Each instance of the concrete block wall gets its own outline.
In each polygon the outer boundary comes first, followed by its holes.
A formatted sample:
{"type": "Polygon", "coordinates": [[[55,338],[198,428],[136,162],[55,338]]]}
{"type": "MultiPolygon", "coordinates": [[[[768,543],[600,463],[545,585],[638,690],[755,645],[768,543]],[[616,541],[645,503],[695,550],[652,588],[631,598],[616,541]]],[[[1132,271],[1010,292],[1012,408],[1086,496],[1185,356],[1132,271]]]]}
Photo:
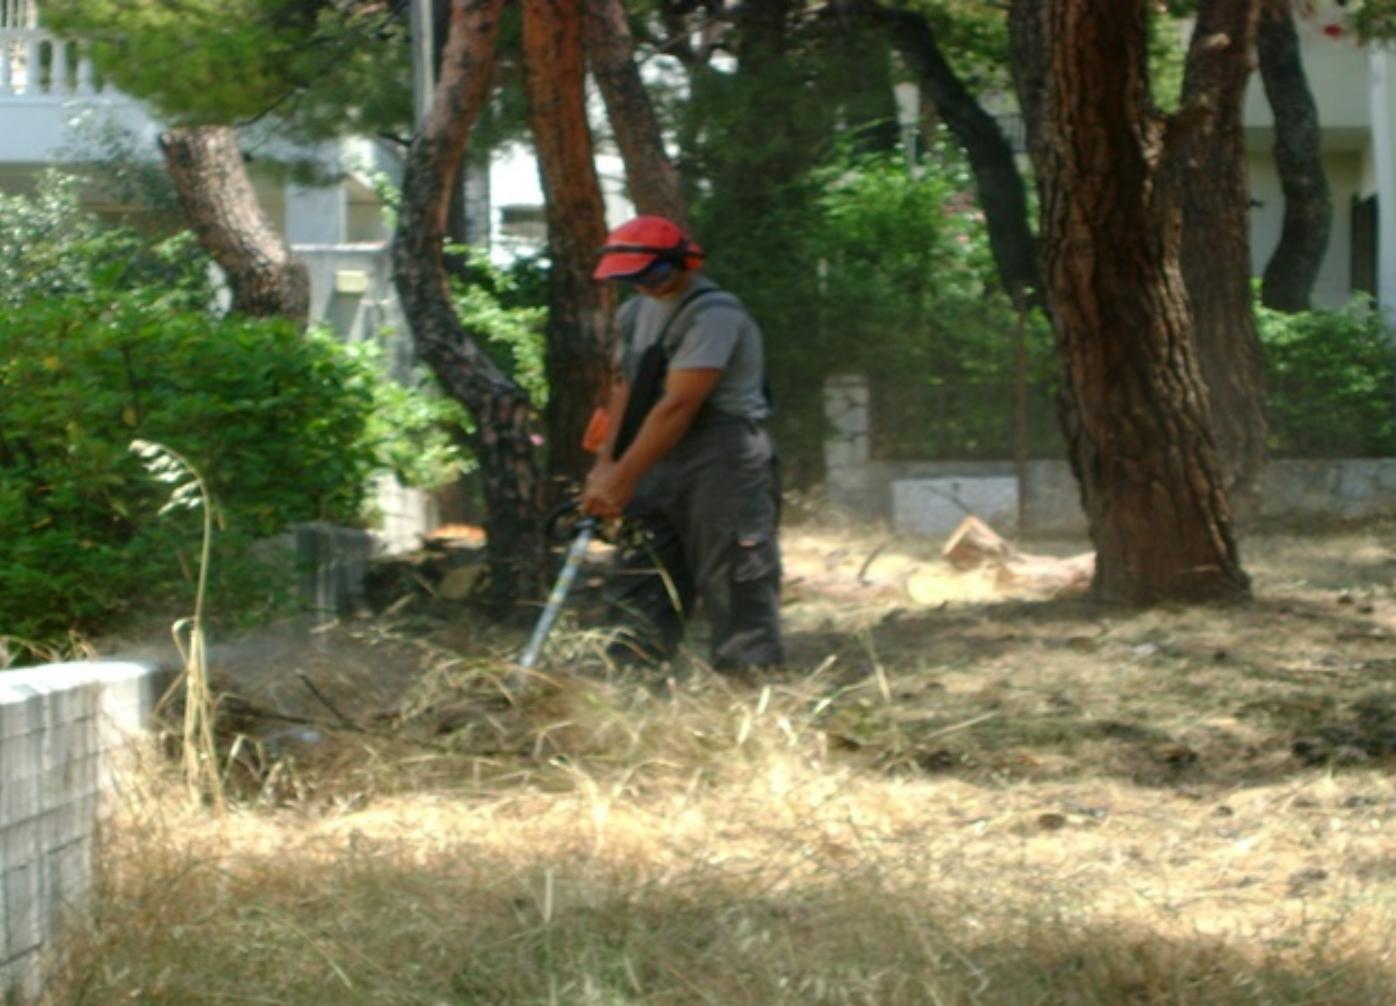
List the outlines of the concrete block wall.
{"type": "Polygon", "coordinates": [[[91,885],[95,851],[95,834],[105,795],[110,795],[132,745],[139,742],[163,681],[155,666],[113,661],[56,664],[0,673],[0,1001],[22,1003],[38,997],[42,982],[41,961],[45,950],[50,948],[66,911],[79,905],[91,885]]]}
{"type": "MultiPolygon", "coordinates": [[[[873,459],[870,448],[869,415],[871,392],[865,377],[844,375],[826,380],[824,400],[827,429],[825,448],[827,502],[863,518],[887,521],[899,530],[935,536],[948,535],[968,511],[990,520],[1001,534],[1019,532],[1049,537],[1084,537],[1088,531],[1078,486],[1066,460],[1032,460],[1026,466],[1022,512],[1024,528],[1016,529],[1018,484],[1012,461],[893,461],[873,459]]],[[[1271,459],[1263,481],[1260,516],[1266,520],[1291,521],[1376,518],[1396,514],[1396,458],[1337,459],[1271,459]]]]}
{"type": "MultiPolygon", "coordinates": [[[[1003,533],[1016,532],[1017,483],[1009,462],[904,462],[873,462],[865,470],[866,494],[877,494],[881,505],[860,510],[868,517],[887,519],[899,530],[934,536],[949,535],[966,513],[975,513],[1003,533]]],[[[1396,459],[1277,459],[1269,462],[1264,476],[1259,517],[1266,520],[1289,522],[1380,518],[1396,514],[1396,459]]],[[[1023,531],[1041,536],[1084,537],[1088,530],[1075,479],[1065,461],[1032,461],[1027,468],[1023,531]]],[[[832,500],[852,510],[845,500],[832,500]]]]}

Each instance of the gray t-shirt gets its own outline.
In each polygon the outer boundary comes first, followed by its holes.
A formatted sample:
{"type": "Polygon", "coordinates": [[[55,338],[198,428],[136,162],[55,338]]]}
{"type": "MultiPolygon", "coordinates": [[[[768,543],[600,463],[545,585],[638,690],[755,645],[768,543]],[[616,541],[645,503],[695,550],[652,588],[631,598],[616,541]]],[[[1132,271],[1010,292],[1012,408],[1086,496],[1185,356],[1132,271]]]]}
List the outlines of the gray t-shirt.
{"type": "Polygon", "coordinates": [[[624,303],[617,315],[617,364],[628,381],[634,381],[641,355],[653,344],[671,315],[683,304],[682,312],[663,334],[672,370],[717,368],[722,371],[704,406],[722,414],[759,421],[768,417],[771,409],[764,393],[764,355],[761,331],[739,300],[699,273],[681,296],[663,302],[641,294],[624,303]],[[698,291],[704,291],[694,299],[687,300],[698,291]]]}

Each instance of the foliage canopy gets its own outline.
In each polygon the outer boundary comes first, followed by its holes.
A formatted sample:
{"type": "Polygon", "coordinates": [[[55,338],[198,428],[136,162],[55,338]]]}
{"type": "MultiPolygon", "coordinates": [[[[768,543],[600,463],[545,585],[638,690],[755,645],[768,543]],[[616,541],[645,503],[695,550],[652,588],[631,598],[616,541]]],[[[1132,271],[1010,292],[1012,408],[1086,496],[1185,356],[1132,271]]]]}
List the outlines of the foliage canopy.
{"type": "Polygon", "coordinates": [[[310,138],[354,133],[402,132],[411,119],[411,72],[404,4],[359,2],[355,0],[165,0],[44,0],[44,23],[58,33],[89,42],[98,71],[122,90],[145,100],[174,122],[190,125],[237,124],[271,115],[310,138]]]}

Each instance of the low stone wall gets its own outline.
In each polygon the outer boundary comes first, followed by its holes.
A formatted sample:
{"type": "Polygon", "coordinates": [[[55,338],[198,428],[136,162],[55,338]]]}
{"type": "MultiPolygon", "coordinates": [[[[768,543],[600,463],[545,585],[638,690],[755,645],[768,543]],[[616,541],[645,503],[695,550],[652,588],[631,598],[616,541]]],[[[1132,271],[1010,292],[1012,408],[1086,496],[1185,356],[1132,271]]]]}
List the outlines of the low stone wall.
{"type": "MultiPolygon", "coordinates": [[[[965,515],[973,512],[1003,533],[1016,532],[1018,519],[1018,488],[1015,468],[1011,462],[871,462],[864,470],[866,485],[863,514],[890,522],[896,529],[931,535],[949,534],[965,515]],[[870,497],[881,505],[866,506],[870,497]]],[[[1085,535],[1086,524],[1079,498],[1079,489],[1067,463],[1056,461],[1030,461],[1027,466],[1023,510],[1024,532],[1051,537],[1071,537],[1085,535]]]]}
{"type": "MultiPolygon", "coordinates": [[[[1002,533],[1016,533],[1018,486],[1011,462],[871,462],[863,470],[863,490],[855,497],[830,501],[870,517],[886,520],[899,530],[935,536],[949,534],[966,513],[975,512],[1002,533]]],[[[1351,459],[1295,460],[1271,460],[1265,476],[1260,519],[1291,522],[1378,518],[1396,514],[1396,459],[1351,459]]],[[[1045,537],[1085,537],[1086,527],[1077,485],[1066,461],[1035,461],[1028,464],[1022,532],[1045,537]]]]}
{"type": "MultiPolygon", "coordinates": [[[[975,513],[1004,534],[1021,533],[1045,537],[1085,537],[1087,528],[1076,481],[1064,459],[1028,461],[1022,493],[1022,529],[1017,527],[1020,512],[1017,474],[1012,461],[890,461],[873,459],[870,420],[871,390],[866,378],[856,374],[830,377],[824,387],[826,501],[861,518],[885,521],[900,530],[936,536],[950,533],[966,513],[975,513]]],[[[1396,514],[1396,459],[1275,459],[1269,463],[1264,483],[1260,516],[1262,520],[1299,521],[1373,518],[1396,514]]]]}
{"type": "Polygon", "coordinates": [[[1313,518],[1352,519],[1385,516],[1396,513],[1396,459],[1378,459],[1298,460],[1272,460],[1267,470],[1261,508],[1262,518],[1296,521],[1313,518]]]}
{"type": "Polygon", "coordinates": [[[95,849],[95,832],[105,795],[112,793],[124,754],[142,735],[164,681],[161,673],[150,665],[122,662],[95,662],[50,665],[0,673],[0,1002],[24,1002],[37,998],[41,988],[40,958],[52,943],[65,912],[80,904],[91,883],[95,849]]]}

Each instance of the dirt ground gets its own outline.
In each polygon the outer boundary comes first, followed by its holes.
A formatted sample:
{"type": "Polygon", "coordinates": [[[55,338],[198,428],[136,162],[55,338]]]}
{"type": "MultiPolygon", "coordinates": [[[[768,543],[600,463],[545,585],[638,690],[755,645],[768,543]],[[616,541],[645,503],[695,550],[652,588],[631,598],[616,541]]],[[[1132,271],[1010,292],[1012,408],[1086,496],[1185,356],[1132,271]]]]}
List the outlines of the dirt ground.
{"type": "MultiPolygon", "coordinates": [[[[230,781],[244,809],[218,828],[218,847],[271,858],[381,842],[419,854],[459,844],[518,865],[557,855],[642,866],[650,881],[701,863],[727,877],[780,864],[781,885],[870,867],[897,890],[937,890],[937,903],[978,906],[956,917],[971,930],[1012,906],[1033,906],[1157,940],[1223,939],[1249,953],[1350,953],[1374,969],[1389,969],[1396,861],[1396,524],[1253,534],[1242,545],[1255,596],[1227,606],[1125,610],[1081,599],[1004,592],[985,571],[956,572],[938,557],[939,544],[826,521],[789,528],[784,537],[788,666],[750,687],[714,675],[691,653],[663,674],[641,676],[606,664],[591,571],[532,688],[521,698],[500,687],[526,631],[489,625],[438,594],[446,573],[470,561],[459,549],[379,571],[370,615],[318,624],[298,620],[213,645],[230,781]]],[[[1223,1001],[1383,1002],[1382,994],[1316,992],[1223,1001]]],[[[1031,542],[1032,551],[1068,556],[1084,542],[1031,542]]],[[[1209,1002],[1209,994],[1111,999],[1099,1001],[1209,1002]]],[[[1077,1001],[962,994],[954,1002],[1077,1001]]]]}

